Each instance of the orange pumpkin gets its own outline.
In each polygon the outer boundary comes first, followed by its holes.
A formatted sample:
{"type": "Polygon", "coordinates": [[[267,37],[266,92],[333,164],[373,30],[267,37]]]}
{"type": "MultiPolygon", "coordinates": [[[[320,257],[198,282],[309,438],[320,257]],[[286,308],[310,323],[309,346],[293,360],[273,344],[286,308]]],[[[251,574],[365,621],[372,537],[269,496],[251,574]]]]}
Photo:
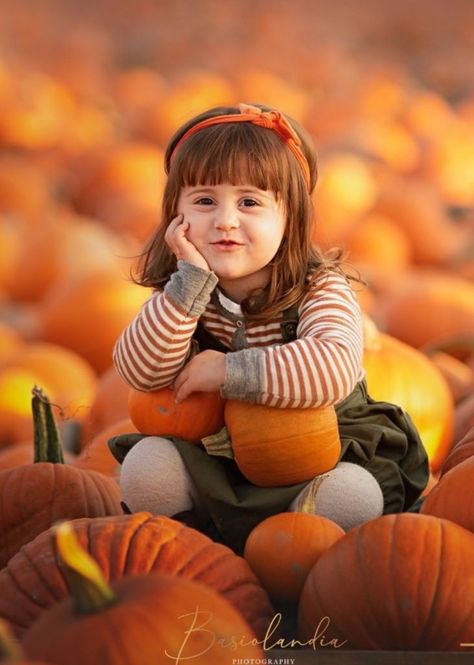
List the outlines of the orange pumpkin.
{"type": "Polygon", "coordinates": [[[448,384],[452,394],[454,402],[458,403],[474,391],[474,370],[461,360],[449,354],[442,351],[438,351],[430,355],[430,358],[442,373],[448,384]]]}
{"type": "MultiPolygon", "coordinates": [[[[254,484],[260,486],[285,486],[308,480],[334,467],[339,459],[341,448],[336,414],[333,406],[307,409],[301,408],[284,409],[253,404],[238,400],[226,400],[224,416],[227,429],[230,436],[232,453],[236,463],[243,475],[254,484]]],[[[208,453],[215,447],[212,442],[204,441],[208,453]]]]}
{"type": "MultiPolygon", "coordinates": [[[[0,448],[6,447],[32,437],[33,431],[33,425],[31,417],[31,390],[36,382],[36,378],[32,371],[12,366],[4,369],[0,372],[0,448]]],[[[42,384],[45,391],[51,394],[50,388],[44,381],[42,384]]]]}
{"type": "Polygon", "coordinates": [[[263,656],[263,650],[258,646],[256,636],[240,614],[228,601],[206,586],[177,577],[154,574],[128,577],[110,586],[96,562],[80,546],[70,525],[66,523],[58,527],[56,536],[58,553],[63,573],[72,596],[48,611],[29,629],[23,640],[24,649],[31,657],[49,659],[59,665],[79,665],[103,662],[136,664],[145,663],[166,664],[172,658],[191,659],[198,665],[216,665],[223,663],[232,648],[232,656],[252,661],[263,656]],[[117,630],[121,633],[119,655],[111,656],[117,653],[117,630]],[[233,643],[237,635],[245,645],[233,643]],[[202,625],[206,626],[204,635],[202,625]]]}
{"type": "Polygon", "coordinates": [[[186,120],[208,108],[235,103],[235,94],[231,85],[225,77],[211,71],[195,71],[191,74],[186,74],[174,79],[173,84],[168,87],[165,94],[158,104],[152,104],[142,116],[140,127],[141,131],[148,139],[161,145],[166,145],[174,133],[186,120]]]}
{"type": "Polygon", "coordinates": [[[34,380],[30,385],[27,395],[30,399],[32,385],[48,385],[48,392],[55,407],[55,413],[66,419],[85,420],[94,396],[97,382],[97,375],[89,363],[77,353],[60,345],[43,342],[31,342],[24,345],[4,363],[5,368],[13,367],[22,369],[31,374],[34,380]]]}
{"type": "Polygon", "coordinates": [[[0,367],[19,350],[22,344],[21,336],[18,333],[14,328],[6,324],[0,322],[0,367]]]}
{"type": "Polygon", "coordinates": [[[6,622],[0,620],[0,662],[5,663],[14,663],[14,665],[52,665],[41,661],[27,659],[20,645],[18,644],[6,622]]]}
{"type": "Polygon", "coordinates": [[[449,453],[441,469],[441,477],[456,466],[469,458],[474,456],[474,425],[465,435],[464,437],[455,444],[449,453]]]}
{"type": "Polygon", "coordinates": [[[0,471],[0,567],[5,566],[10,558],[26,543],[58,520],[79,517],[121,514],[120,492],[116,482],[100,473],[76,468],[63,463],[63,456],[58,434],[48,399],[40,390],[33,390],[33,415],[35,426],[35,462],[0,471]]]}
{"type": "MultiPolygon", "coordinates": [[[[127,576],[154,573],[168,574],[207,585],[232,603],[243,616],[258,636],[263,637],[273,616],[273,610],[266,593],[244,559],[222,544],[214,542],[207,536],[173,519],[142,512],[131,515],[77,519],[70,522],[81,544],[97,561],[107,581],[113,582],[127,576]]],[[[8,566],[0,571],[0,617],[7,620],[18,637],[51,606],[69,594],[59,567],[54,528],[50,528],[22,548],[9,562],[8,566]]]]}
{"type": "Polygon", "coordinates": [[[271,597],[280,601],[297,602],[307,575],[322,553],[340,538],[344,536],[344,530],[335,523],[324,517],[313,514],[298,512],[287,512],[271,516],[258,524],[250,533],[245,544],[244,557],[271,597]]]}
{"type": "Polygon", "coordinates": [[[329,248],[343,241],[349,232],[353,230],[357,223],[374,205],[378,192],[376,181],[367,164],[360,158],[353,154],[341,152],[328,157],[321,168],[321,176],[315,194],[314,202],[316,217],[316,223],[313,234],[315,242],[329,248]]]}
{"type": "Polygon", "coordinates": [[[129,385],[122,379],[112,364],[99,378],[91,406],[83,425],[81,436],[83,446],[108,426],[128,417],[128,407],[129,385]]]}
{"type": "Polygon", "coordinates": [[[24,156],[5,154],[0,157],[0,211],[9,214],[14,218],[24,220],[28,222],[35,222],[38,217],[42,217],[53,208],[52,188],[47,174],[33,164],[30,154],[24,156]]]}
{"type": "Polygon", "coordinates": [[[461,650],[460,643],[473,641],[474,628],[474,534],[448,520],[426,515],[403,513],[383,516],[351,530],[320,557],[306,579],[298,609],[298,632],[300,641],[308,641],[319,635],[313,648],[330,644],[348,649],[410,650],[461,650]]]}
{"type": "Polygon", "coordinates": [[[453,400],[448,386],[443,376],[429,358],[417,350],[387,334],[377,332],[366,340],[363,362],[366,373],[369,394],[375,399],[400,405],[412,418],[427,451],[432,472],[439,470],[451,447],[454,410],[453,400]]]}
{"type": "Polygon", "coordinates": [[[409,239],[404,231],[396,223],[388,217],[377,213],[372,213],[363,218],[348,237],[346,245],[351,263],[355,262],[366,278],[370,275],[370,283],[380,288],[385,286],[386,282],[391,282],[395,273],[398,275],[407,269],[411,261],[411,251],[409,239]]]}
{"type": "Polygon", "coordinates": [[[456,406],[454,417],[454,424],[453,441],[455,445],[459,442],[474,425],[474,394],[467,397],[456,406]]]}
{"type": "Polygon", "coordinates": [[[386,293],[379,313],[385,331],[395,337],[417,348],[430,344],[437,343],[471,334],[474,329],[474,284],[460,277],[451,275],[446,272],[418,271],[394,285],[390,292],[386,293]]]}
{"type": "Polygon", "coordinates": [[[159,218],[158,213],[160,199],[165,183],[165,175],[163,169],[163,152],[155,143],[136,140],[109,147],[104,150],[78,169],[78,183],[75,195],[75,202],[80,211],[88,215],[98,218],[111,228],[144,240],[155,228],[159,218]],[[143,224],[137,226],[136,219],[143,218],[143,224]]]}
{"type": "Polygon", "coordinates": [[[461,253],[469,239],[467,233],[453,223],[446,213],[444,202],[437,189],[428,183],[415,179],[391,178],[385,185],[374,208],[374,212],[394,221],[404,233],[410,244],[412,258],[415,263],[441,265],[461,253]]]}
{"type": "Polygon", "coordinates": [[[100,373],[109,368],[112,363],[112,353],[116,340],[149,296],[149,290],[128,282],[109,270],[89,273],[55,284],[42,302],[40,313],[39,335],[43,340],[65,346],[82,356],[100,373]]]}
{"type": "Polygon", "coordinates": [[[133,251],[129,241],[127,246],[118,236],[91,219],[80,217],[62,210],[62,212],[35,225],[24,225],[19,235],[19,248],[9,270],[8,277],[5,281],[5,287],[11,298],[17,301],[40,301],[55,283],[98,269],[104,270],[108,267],[116,271],[118,276],[128,277],[131,261],[120,257],[130,256],[133,251]],[[29,266],[26,271],[23,266],[29,266]]]}
{"type": "MultiPolygon", "coordinates": [[[[105,475],[118,478],[119,474],[120,466],[108,447],[108,440],[112,437],[137,431],[129,417],[120,420],[107,426],[87,443],[83,448],[73,463],[76,467],[84,469],[90,469],[101,472],[105,475]]],[[[1,464],[1,455],[0,457],[0,466],[1,464]]]]}
{"type": "MultiPolygon", "coordinates": [[[[0,471],[4,469],[8,469],[26,464],[32,464],[34,461],[35,450],[34,449],[34,444],[32,440],[28,441],[25,440],[0,449],[0,471]]],[[[63,452],[64,462],[68,464],[74,463],[76,457],[66,450],[63,452]]]]}
{"type": "Polygon", "coordinates": [[[448,519],[474,532],[474,457],[470,456],[456,465],[443,475],[424,501],[421,507],[421,513],[448,519]]]}
{"type": "Polygon", "coordinates": [[[167,387],[154,391],[145,392],[130,388],[128,405],[130,418],[139,432],[147,435],[168,436],[173,436],[193,442],[199,442],[202,438],[214,434],[222,428],[224,423],[224,401],[219,393],[194,392],[178,405],[175,401],[175,392],[167,387]]]}

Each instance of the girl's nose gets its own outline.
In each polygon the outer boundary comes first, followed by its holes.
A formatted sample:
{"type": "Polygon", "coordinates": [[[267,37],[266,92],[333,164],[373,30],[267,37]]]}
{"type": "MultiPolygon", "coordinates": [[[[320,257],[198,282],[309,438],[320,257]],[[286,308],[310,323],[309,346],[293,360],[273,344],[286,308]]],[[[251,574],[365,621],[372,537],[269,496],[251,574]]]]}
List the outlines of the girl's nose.
{"type": "Polygon", "coordinates": [[[216,211],[215,225],[217,229],[224,230],[228,230],[234,228],[238,228],[239,222],[238,211],[233,207],[221,206],[223,207],[216,211]]]}

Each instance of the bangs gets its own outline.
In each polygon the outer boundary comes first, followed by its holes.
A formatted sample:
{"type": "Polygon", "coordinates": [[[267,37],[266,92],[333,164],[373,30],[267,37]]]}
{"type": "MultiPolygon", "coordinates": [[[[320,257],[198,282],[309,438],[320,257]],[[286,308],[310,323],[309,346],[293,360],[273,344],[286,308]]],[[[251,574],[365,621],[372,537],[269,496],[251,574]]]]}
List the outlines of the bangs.
{"type": "Polygon", "coordinates": [[[249,123],[228,123],[209,127],[188,138],[179,148],[172,161],[169,175],[179,186],[216,185],[226,183],[233,185],[242,185],[249,184],[260,189],[280,193],[287,190],[290,168],[288,151],[280,137],[270,130],[266,131],[249,123]]]}

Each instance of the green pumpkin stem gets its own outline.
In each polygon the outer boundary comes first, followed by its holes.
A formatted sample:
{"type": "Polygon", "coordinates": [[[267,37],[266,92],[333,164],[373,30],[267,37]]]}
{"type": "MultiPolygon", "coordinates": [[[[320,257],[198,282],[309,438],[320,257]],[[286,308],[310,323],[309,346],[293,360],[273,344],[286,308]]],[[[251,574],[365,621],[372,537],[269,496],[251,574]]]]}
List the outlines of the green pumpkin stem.
{"type": "Polygon", "coordinates": [[[90,614],[100,611],[116,602],[116,597],[112,589],[106,581],[100,568],[96,562],[81,546],[74,531],[68,522],[64,522],[55,529],[56,545],[59,562],[66,584],[72,597],[75,613],[80,614],[90,614]]]}
{"type": "Polygon", "coordinates": [[[227,427],[223,427],[218,433],[205,437],[201,441],[207,453],[212,456],[216,456],[225,457],[231,459],[235,457],[229,432],[227,427]]]}
{"type": "Polygon", "coordinates": [[[16,641],[6,623],[2,620],[0,620],[0,662],[8,662],[10,663],[19,662],[24,659],[24,654],[18,642],[16,641]]]}
{"type": "Polygon", "coordinates": [[[64,463],[63,451],[58,429],[56,424],[49,399],[41,389],[35,386],[32,391],[32,406],[34,430],[34,462],[64,463]]]}

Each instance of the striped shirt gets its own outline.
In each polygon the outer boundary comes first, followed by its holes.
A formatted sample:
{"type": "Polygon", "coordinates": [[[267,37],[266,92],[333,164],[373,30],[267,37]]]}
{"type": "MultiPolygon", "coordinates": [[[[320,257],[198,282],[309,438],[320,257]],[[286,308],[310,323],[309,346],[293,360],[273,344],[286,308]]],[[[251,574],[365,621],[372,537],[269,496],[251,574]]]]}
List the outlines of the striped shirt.
{"type": "Polygon", "coordinates": [[[238,304],[217,298],[217,276],[180,260],[178,268],[162,291],[155,291],[117,341],[114,351],[114,361],[118,371],[126,382],[140,390],[149,391],[170,385],[193,353],[192,337],[199,319],[209,332],[232,350],[226,356],[226,378],[221,390],[223,396],[282,408],[313,407],[338,403],[353,391],[355,384],[365,376],[361,365],[363,348],[361,313],[356,297],[347,279],[338,273],[325,273],[311,286],[298,304],[298,321],[295,340],[284,345],[281,331],[282,315],[266,322],[246,320],[238,304]]]}

